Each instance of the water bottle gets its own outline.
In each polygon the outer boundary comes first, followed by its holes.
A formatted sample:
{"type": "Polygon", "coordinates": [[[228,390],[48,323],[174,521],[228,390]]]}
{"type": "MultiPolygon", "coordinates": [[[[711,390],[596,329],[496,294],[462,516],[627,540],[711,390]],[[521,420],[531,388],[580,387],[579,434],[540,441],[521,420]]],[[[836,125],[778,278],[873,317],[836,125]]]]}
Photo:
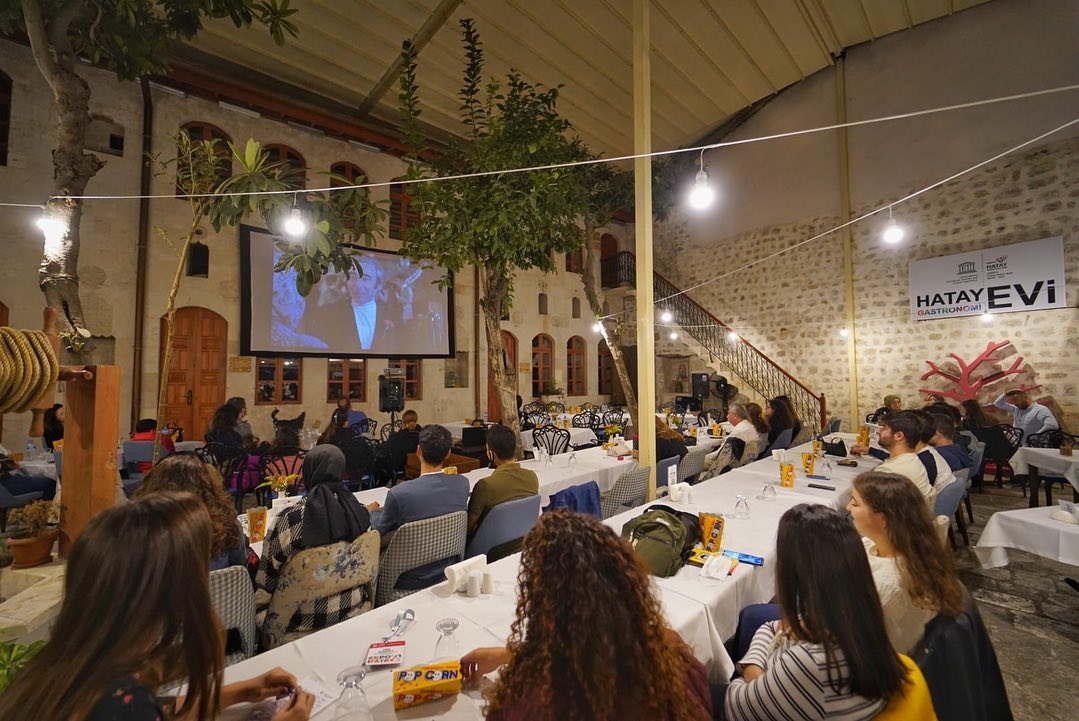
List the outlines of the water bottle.
{"type": "Polygon", "coordinates": [[[32,461],[36,459],[37,451],[36,445],[32,438],[28,438],[25,451],[24,458],[27,461],[32,461]]]}

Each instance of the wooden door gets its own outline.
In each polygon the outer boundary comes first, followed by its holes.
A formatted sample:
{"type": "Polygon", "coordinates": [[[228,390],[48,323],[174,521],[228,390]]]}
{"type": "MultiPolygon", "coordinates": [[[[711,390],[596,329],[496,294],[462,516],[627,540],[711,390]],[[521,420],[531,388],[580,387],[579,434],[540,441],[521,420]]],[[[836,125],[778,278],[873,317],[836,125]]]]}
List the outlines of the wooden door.
{"type": "MultiPolygon", "coordinates": [[[[504,346],[503,363],[512,380],[517,377],[517,339],[513,334],[503,330],[502,337],[504,346]]],[[[502,421],[492,373],[488,372],[488,418],[491,423],[502,421]]]]}
{"type": "MultiPolygon", "coordinates": [[[[227,321],[220,315],[208,309],[197,307],[185,307],[177,310],[174,323],[174,338],[166,385],[164,418],[158,424],[175,423],[185,429],[185,438],[189,440],[202,439],[216,408],[224,403],[226,390],[227,321]]],[[[166,335],[165,319],[161,318],[161,358],[163,358],[166,335]]]]}
{"type": "Polygon", "coordinates": [[[612,234],[604,233],[600,238],[600,254],[601,260],[614,256],[618,253],[618,241],[612,234]]]}

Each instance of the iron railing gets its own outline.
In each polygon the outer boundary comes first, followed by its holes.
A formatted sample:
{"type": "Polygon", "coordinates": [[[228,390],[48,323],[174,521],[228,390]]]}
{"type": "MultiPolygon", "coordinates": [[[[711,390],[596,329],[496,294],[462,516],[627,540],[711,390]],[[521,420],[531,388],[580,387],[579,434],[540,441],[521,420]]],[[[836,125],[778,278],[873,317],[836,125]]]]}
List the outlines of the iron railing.
{"type": "MultiPolygon", "coordinates": [[[[827,423],[827,405],[824,393],[816,394],[767,356],[744,339],[733,333],[732,329],[685,294],[676,295],[680,290],[660,274],[654,273],[653,278],[655,298],[669,298],[662,305],[672,314],[684,333],[694,339],[713,360],[718,360],[766,399],[786,394],[800,419],[816,433],[827,423]]],[[[601,260],[601,277],[603,286],[609,288],[628,285],[633,286],[636,282],[635,257],[631,252],[624,251],[601,260]]]]}

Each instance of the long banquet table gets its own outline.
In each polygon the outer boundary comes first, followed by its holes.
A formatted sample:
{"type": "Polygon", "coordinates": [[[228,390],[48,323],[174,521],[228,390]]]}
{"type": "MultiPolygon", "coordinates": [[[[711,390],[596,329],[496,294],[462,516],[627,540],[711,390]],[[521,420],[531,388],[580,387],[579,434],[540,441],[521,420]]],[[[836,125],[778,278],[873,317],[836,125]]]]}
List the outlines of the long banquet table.
{"type": "MultiPolygon", "coordinates": [[[[739,494],[748,497],[750,519],[726,518],[723,547],[764,557],[764,566],[739,565],[731,576],[718,580],[703,578],[697,568],[687,565],[671,578],[653,578],[654,588],[670,626],[679,633],[716,681],[729,678],[734,666],[722,643],[734,634],[739,610],[748,604],[768,601],[774,593],[775,532],[781,515],[797,503],[838,504],[856,475],[878,465],[878,460],[862,457],[854,469],[834,465],[830,481],[807,480],[799,467],[794,488],[778,488],[774,502],[756,499],[766,483],[778,484],[779,464],[771,459],[759,461],[692,487],[690,498],[677,503],[661,501],[690,512],[732,513],[739,494]],[[808,489],[809,482],[832,486],[836,490],[808,489]]],[[[413,608],[416,619],[403,636],[407,643],[402,669],[431,659],[438,634],[433,625],[442,618],[455,617],[461,622],[455,634],[462,654],[476,647],[504,644],[514,615],[519,553],[488,566],[496,580],[495,593],[472,598],[449,592],[445,582],[225,669],[227,682],[244,679],[280,665],[297,675],[300,681],[337,695],[336,676],[342,669],[361,663],[368,644],[382,639],[399,610],[413,608]]],[[[384,669],[371,671],[363,683],[376,719],[481,719],[483,702],[480,691],[467,691],[455,697],[397,712],[392,709],[392,671],[384,669]]],[[[643,511],[643,505],[605,521],[618,532],[623,524],[643,511]]],[[[332,704],[314,716],[317,720],[333,718],[332,704]]],[[[792,458],[809,447],[791,448],[792,458]]],[[[242,710],[227,717],[243,718],[242,710]]]]}

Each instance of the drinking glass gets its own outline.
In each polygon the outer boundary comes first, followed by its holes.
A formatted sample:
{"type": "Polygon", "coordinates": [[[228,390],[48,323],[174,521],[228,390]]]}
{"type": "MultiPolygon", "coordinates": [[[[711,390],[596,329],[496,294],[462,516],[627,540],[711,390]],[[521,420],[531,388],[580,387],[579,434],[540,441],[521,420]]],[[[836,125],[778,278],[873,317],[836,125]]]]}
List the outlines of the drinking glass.
{"type": "Polygon", "coordinates": [[[756,496],[757,499],[767,502],[774,502],[777,496],[775,486],[771,483],[766,483],[762,489],[761,493],[756,496]]]}
{"type": "Polygon", "coordinates": [[[366,672],[362,666],[355,666],[344,669],[338,676],[337,680],[342,689],[341,693],[335,705],[335,721],[373,721],[372,713],[362,685],[366,672]]]}
{"type": "Polygon", "coordinates": [[[452,634],[459,626],[459,622],[457,618],[442,618],[435,624],[435,628],[439,631],[440,635],[435,647],[434,659],[445,659],[456,660],[460,658],[460,651],[457,640],[452,634]]]}
{"type": "Polygon", "coordinates": [[[738,495],[734,514],[736,519],[743,520],[748,520],[750,517],[749,507],[746,496],[742,495],[738,495]]]}

